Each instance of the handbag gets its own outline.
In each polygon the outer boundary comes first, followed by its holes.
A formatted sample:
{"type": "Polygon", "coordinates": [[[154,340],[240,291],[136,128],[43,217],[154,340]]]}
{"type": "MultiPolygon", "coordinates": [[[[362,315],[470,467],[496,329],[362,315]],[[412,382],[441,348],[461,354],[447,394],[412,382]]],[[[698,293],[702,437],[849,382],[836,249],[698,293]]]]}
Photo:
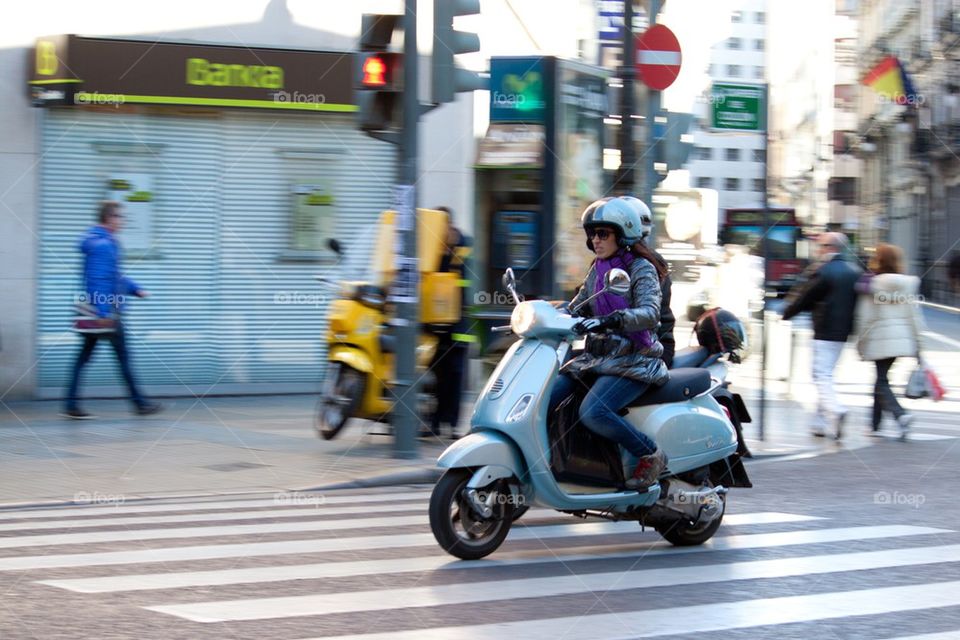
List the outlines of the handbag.
{"type": "Polygon", "coordinates": [[[102,317],[99,316],[95,307],[87,302],[81,300],[74,305],[74,314],[72,329],[75,332],[83,334],[98,334],[111,333],[117,330],[118,322],[116,316],[102,317]]]}
{"type": "Polygon", "coordinates": [[[905,391],[905,397],[912,399],[916,399],[925,397],[930,394],[927,385],[927,380],[926,369],[922,361],[918,361],[918,364],[911,374],[908,380],[905,391]]]}
{"type": "Polygon", "coordinates": [[[945,396],[945,390],[932,368],[930,368],[928,364],[924,364],[924,370],[927,394],[933,401],[938,402],[945,396]]]}

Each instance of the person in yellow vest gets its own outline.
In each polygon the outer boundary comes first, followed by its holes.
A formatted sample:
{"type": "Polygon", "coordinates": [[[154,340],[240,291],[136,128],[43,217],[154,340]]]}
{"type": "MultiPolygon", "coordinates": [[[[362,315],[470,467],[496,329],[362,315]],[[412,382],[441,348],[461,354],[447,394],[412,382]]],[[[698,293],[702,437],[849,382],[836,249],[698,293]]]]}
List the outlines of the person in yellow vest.
{"type": "Polygon", "coordinates": [[[469,331],[469,325],[464,314],[467,289],[470,285],[467,263],[471,250],[471,241],[454,226],[450,207],[441,206],[435,208],[448,214],[448,225],[444,253],[437,271],[457,273],[460,290],[460,321],[451,325],[431,325],[428,329],[439,338],[435,355],[430,367],[436,378],[436,409],[431,419],[429,431],[421,435],[441,436],[441,422],[449,425],[451,438],[457,438],[456,430],[459,420],[463,388],[466,383],[466,363],[470,344],[477,339],[469,331]]]}

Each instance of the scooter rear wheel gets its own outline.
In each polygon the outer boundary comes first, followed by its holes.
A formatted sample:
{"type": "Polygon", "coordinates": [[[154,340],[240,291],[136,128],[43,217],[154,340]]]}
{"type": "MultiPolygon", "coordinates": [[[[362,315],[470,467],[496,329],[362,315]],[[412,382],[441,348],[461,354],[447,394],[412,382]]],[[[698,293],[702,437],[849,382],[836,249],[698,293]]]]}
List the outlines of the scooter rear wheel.
{"type": "Polygon", "coordinates": [[[514,506],[510,494],[501,492],[497,483],[483,490],[489,496],[492,492],[493,517],[485,519],[475,512],[464,491],[473,473],[467,469],[450,469],[440,478],[431,495],[429,514],[431,529],[437,541],[444,550],[460,559],[471,560],[486,557],[500,546],[510,530],[514,506]]]}
{"type": "Polygon", "coordinates": [[[327,374],[333,376],[330,384],[326,386],[327,390],[318,402],[316,414],[316,429],[325,440],[330,440],[336,437],[351,417],[355,415],[364,395],[365,387],[364,374],[346,365],[337,364],[335,369],[327,374]]]}
{"type": "Polygon", "coordinates": [[[686,520],[680,520],[656,526],[656,530],[662,537],[675,546],[695,546],[703,544],[715,534],[721,525],[725,509],[725,497],[720,497],[724,504],[724,512],[708,523],[694,525],[686,520]]]}

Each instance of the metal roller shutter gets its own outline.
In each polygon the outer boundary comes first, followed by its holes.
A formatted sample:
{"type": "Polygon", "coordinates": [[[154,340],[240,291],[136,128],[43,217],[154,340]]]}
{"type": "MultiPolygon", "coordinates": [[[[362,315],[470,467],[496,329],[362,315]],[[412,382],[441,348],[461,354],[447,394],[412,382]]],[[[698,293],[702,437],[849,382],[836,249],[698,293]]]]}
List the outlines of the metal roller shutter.
{"type": "MultiPolygon", "coordinates": [[[[49,109],[44,117],[38,308],[38,396],[57,397],[63,392],[81,338],[69,332],[72,302],[80,283],[79,237],[94,221],[96,203],[106,196],[106,179],[116,170],[151,174],[154,188],[152,250],[143,256],[127,255],[125,272],[154,295],[150,300],[130,302],[127,317],[134,367],[141,384],[151,393],[313,391],[323,368],[326,301],[332,294],[313,281],[313,274],[365,276],[376,217],[388,201],[396,164],[394,147],[359,134],[348,117],[206,111],[187,114],[167,110],[133,114],[49,109]],[[293,200],[290,186],[316,176],[326,180],[333,192],[336,232],[350,252],[344,265],[291,259],[288,251],[293,200]]],[[[84,373],[84,395],[125,395],[109,346],[102,343],[84,373]]]]}

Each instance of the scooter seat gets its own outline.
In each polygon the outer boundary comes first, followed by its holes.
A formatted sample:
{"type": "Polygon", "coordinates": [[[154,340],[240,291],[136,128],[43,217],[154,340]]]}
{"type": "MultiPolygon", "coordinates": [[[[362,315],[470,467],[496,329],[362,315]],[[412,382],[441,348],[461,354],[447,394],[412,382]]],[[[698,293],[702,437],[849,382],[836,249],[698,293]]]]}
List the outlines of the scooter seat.
{"type": "Polygon", "coordinates": [[[675,352],[671,368],[675,369],[699,367],[707,359],[710,354],[707,348],[702,346],[697,346],[693,347],[686,347],[675,352]]]}
{"type": "Polygon", "coordinates": [[[710,372],[706,369],[696,368],[681,368],[679,369],[671,369],[669,373],[670,377],[666,383],[660,386],[651,388],[628,406],[635,407],[685,401],[708,390],[711,382],[710,372]]]}

